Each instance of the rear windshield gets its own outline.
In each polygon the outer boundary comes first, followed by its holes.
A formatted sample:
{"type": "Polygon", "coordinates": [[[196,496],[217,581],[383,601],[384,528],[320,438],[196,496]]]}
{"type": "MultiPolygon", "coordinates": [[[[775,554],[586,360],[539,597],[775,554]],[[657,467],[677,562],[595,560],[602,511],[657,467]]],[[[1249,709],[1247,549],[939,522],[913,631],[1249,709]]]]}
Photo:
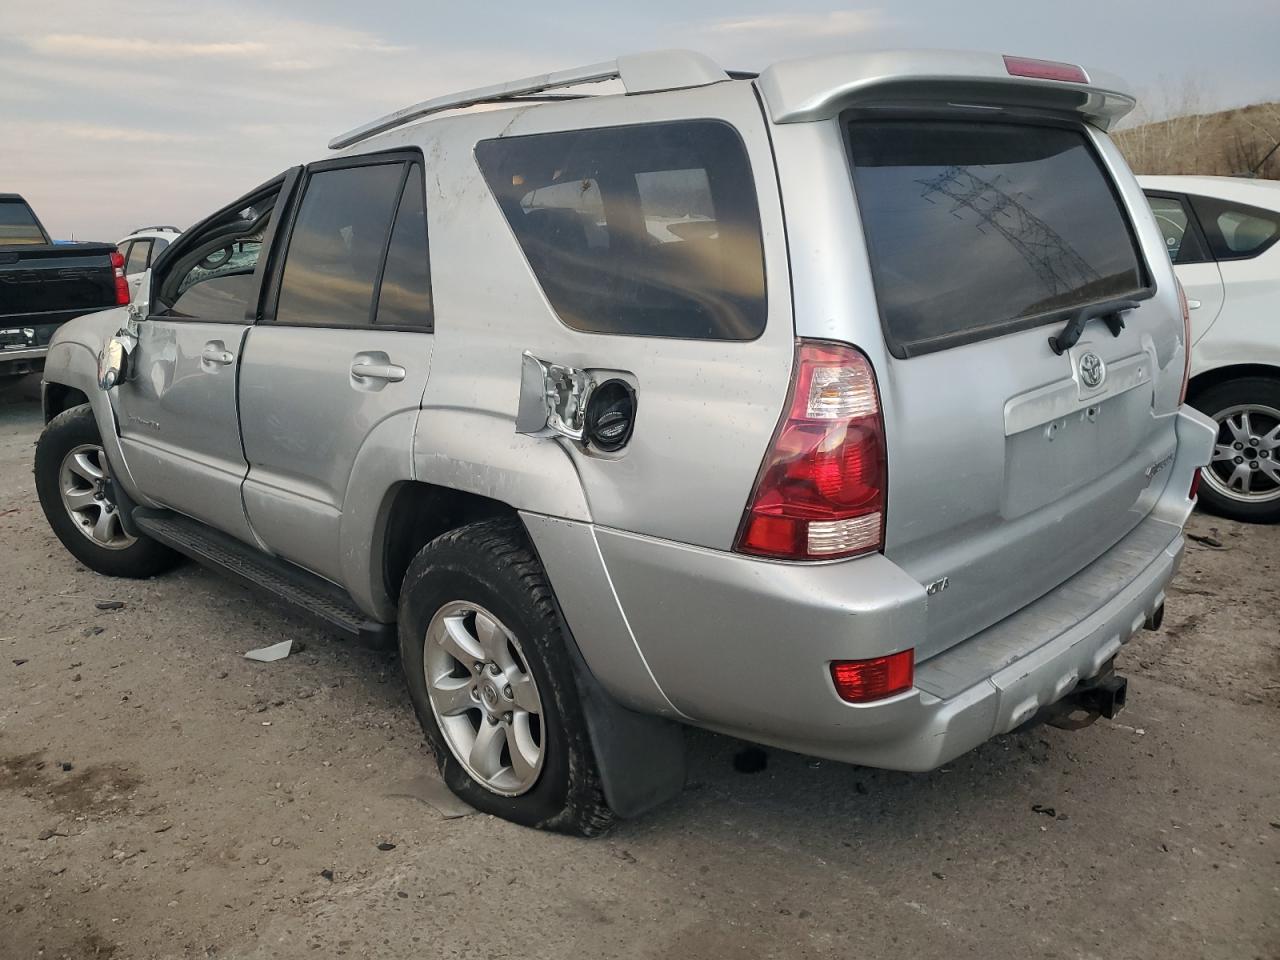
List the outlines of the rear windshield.
{"type": "Polygon", "coordinates": [[[31,211],[23,201],[0,201],[0,246],[9,245],[41,245],[47,242],[31,211]]]}
{"type": "Polygon", "coordinates": [[[735,129],[723,122],[694,120],[502,138],[477,143],[475,157],[542,289],[561,319],[572,328],[596,333],[718,340],[751,340],[764,330],[766,315],[762,244],[756,194],[745,148],[735,129]]]}
{"type": "Polygon", "coordinates": [[[1142,293],[1148,285],[1129,225],[1108,178],[1083,132],[1067,127],[943,120],[851,121],[848,126],[854,181],[869,250],[881,315],[890,347],[898,357],[915,355],[1044,323],[1082,305],[1142,293]]]}

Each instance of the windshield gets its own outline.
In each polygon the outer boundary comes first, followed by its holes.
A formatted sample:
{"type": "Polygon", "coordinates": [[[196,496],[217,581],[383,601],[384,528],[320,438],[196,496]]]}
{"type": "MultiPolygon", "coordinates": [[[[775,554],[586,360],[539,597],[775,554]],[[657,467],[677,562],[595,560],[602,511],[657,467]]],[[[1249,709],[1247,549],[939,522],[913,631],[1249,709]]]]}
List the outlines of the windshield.
{"type": "Polygon", "coordinates": [[[854,120],[848,127],[854,181],[869,250],[881,315],[891,349],[898,356],[912,356],[1046,322],[1082,305],[1141,293],[1147,284],[1130,228],[1107,176],[1082,130],[1059,126],[946,120],[854,120]]]}
{"type": "Polygon", "coordinates": [[[2,200],[0,204],[0,246],[13,245],[40,245],[48,242],[26,203],[19,200],[2,200]]]}

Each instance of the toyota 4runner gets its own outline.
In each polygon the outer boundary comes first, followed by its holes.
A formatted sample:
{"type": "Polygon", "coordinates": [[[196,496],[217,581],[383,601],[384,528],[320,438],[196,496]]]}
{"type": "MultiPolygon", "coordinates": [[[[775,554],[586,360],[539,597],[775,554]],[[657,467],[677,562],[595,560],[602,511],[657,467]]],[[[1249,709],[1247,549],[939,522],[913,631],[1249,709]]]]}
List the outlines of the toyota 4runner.
{"type": "Polygon", "coordinates": [[[34,458],[38,494],[52,528],[74,556],[105,575],[151,577],[185,553],[288,600],[355,638],[397,637],[410,696],[448,786],[476,807],[523,824],[591,835],[678,792],[684,779],[681,723],[847,762],[920,772],[1056,709],[1112,714],[1125,698],[1113,661],[1136,629],[1158,626],[1214,427],[1183,404],[1188,368],[1187,312],[1151,211],[1106,130],[1133,105],[1112,80],[1072,65],[960,52],[852,54],[779,63],[758,74],[727,73],[703,56],[679,51],[630,57],[422,102],[335,139],[333,156],[289,170],[187,231],[154,259],[130,307],[74,320],[56,334],[45,371],[46,426],[34,458]]]}

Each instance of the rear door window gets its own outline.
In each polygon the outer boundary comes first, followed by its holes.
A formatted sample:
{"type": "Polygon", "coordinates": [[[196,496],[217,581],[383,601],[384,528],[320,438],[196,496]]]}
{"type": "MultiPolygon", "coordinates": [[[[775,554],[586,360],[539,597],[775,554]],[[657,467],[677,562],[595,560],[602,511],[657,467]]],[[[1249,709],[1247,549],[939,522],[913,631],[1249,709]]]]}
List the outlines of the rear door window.
{"type": "Polygon", "coordinates": [[[151,244],[150,240],[137,240],[132,242],[126,255],[125,274],[132,275],[143,272],[147,267],[151,244]]]}
{"type": "Polygon", "coordinates": [[[402,161],[321,170],[310,175],[292,231],[284,264],[275,322],[285,324],[338,327],[370,325],[376,283],[393,218],[395,214],[404,172],[402,161]]]}
{"type": "Polygon", "coordinates": [[[765,283],[760,222],[756,194],[746,150],[736,130],[721,121],[692,120],[504,138],[477,143],[478,163],[541,287],[561,319],[572,328],[594,333],[718,340],[752,340],[763,332],[766,320],[765,283]]]}
{"type": "Polygon", "coordinates": [[[1220,260],[1247,259],[1261,254],[1280,238],[1280,214],[1268,210],[1206,197],[1192,196],[1191,201],[1197,212],[1214,256],[1220,260]]]}
{"type": "Polygon", "coordinates": [[[1149,285],[1130,226],[1109,178],[1082,130],[1063,126],[944,120],[854,120],[847,125],[854,180],[887,342],[897,357],[916,355],[1049,322],[1082,305],[1145,293],[1149,285]]]}

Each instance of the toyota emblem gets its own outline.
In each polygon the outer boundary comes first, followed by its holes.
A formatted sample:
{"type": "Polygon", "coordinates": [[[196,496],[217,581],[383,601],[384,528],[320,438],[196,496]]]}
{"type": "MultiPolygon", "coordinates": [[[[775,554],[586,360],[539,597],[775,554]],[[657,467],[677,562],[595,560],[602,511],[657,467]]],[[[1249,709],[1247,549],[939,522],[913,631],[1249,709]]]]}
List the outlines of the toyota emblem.
{"type": "Polygon", "coordinates": [[[1092,352],[1088,352],[1081,356],[1078,367],[1081,381],[1088,389],[1097,389],[1104,382],[1106,371],[1105,364],[1099,356],[1092,352]]]}

